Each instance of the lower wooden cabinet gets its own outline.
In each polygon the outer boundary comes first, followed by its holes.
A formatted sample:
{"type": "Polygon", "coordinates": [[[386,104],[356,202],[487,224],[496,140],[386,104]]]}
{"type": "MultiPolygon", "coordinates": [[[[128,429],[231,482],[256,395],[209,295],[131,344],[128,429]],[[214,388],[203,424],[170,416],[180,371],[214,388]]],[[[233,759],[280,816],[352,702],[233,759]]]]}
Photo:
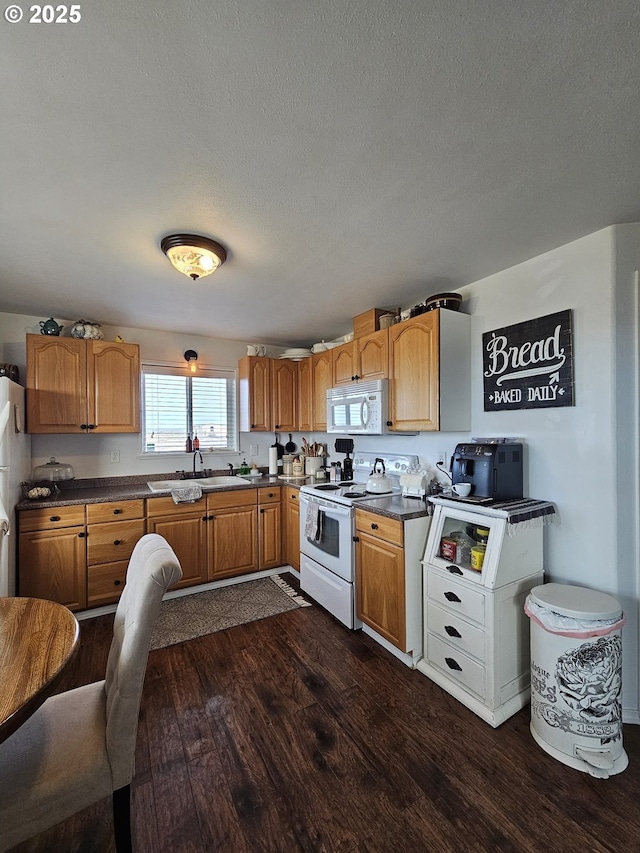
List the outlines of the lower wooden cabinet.
{"type": "Polygon", "coordinates": [[[193,504],[175,504],[172,498],[163,497],[148,501],[147,516],[147,532],[162,535],[173,549],[182,567],[182,578],[173,588],[179,588],[204,583],[208,580],[207,571],[207,554],[206,497],[202,498],[193,504]]]}
{"type": "Polygon", "coordinates": [[[405,651],[406,623],[404,553],[403,544],[403,522],[356,510],[356,584],[358,617],[400,650],[405,651]]]}
{"type": "Polygon", "coordinates": [[[299,505],[299,489],[287,487],[285,488],[283,536],[283,557],[285,562],[298,571],[300,570],[300,544],[299,521],[300,514],[299,505]]]}
{"type": "Polygon", "coordinates": [[[54,527],[44,530],[22,532],[19,536],[19,567],[18,592],[20,596],[40,598],[57,601],[72,610],[81,610],[87,606],[86,560],[86,539],[84,523],[82,526],[54,527]]]}
{"type": "Polygon", "coordinates": [[[258,491],[258,561],[259,569],[275,568],[282,565],[282,525],[281,486],[273,489],[263,489],[258,491]]]}
{"type": "Polygon", "coordinates": [[[208,495],[208,580],[216,580],[257,571],[258,565],[257,532],[257,489],[208,495]]]}

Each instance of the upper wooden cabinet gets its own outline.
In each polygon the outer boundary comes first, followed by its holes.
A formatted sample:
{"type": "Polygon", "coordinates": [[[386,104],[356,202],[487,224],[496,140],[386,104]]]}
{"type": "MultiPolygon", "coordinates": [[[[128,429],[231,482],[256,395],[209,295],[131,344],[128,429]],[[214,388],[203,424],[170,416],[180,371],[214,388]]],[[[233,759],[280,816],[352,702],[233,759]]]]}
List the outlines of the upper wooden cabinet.
{"type": "Polygon", "coordinates": [[[311,356],[312,392],[312,420],[311,429],[318,431],[327,431],[327,414],[326,391],[333,386],[333,368],[332,351],[328,350],[311,356]]]}
{"type": "Polygon", "coordinates": [[[359,381],[368,381],[378,379],[388,378],[388,333],[385,328],[339,346],[331,350],[333,361],[333,386],[349,385],[359,381]]]}
{"type": "Polygon", "coordinates": [[[240,431],[271,431],[271,359],[254,356],[244,356],[239,362],[240,431]]]}
{"type": "Polygon", "coordinates": [[[297,386],[298,382],[298,365],[295,361],[284,359],[274,359],[256,356],[244,356],[239,363],[240,430],[245,432],[250,431],[297,431],[298,427],[297,411],[298,407],[297,386]]]}
{"type": "Polygon", "coordinates": [[[277,359],[271,359],[271,402],[272,410],[271,414],[272,426],[274,430],[294,432],[298,429],[297,398],[298,374],[298,362],[286,359],[277,359]]]}
{"type": "Polygon", "coordinates": [[[27,428],[30,433],[135,433],[140,431],[140,362],[138,345],[82,339],[27,335],[27,428]]]}
{"type": "Polygon", "coordinates": [[[311,358],[306,358],[298,362],[298,429],[301,431],[310,431],[312,428],[312,381],[311,358]]]}
{"type": "Polygon", "coordinates": [[[470,316],[453,311],[436,309],[389,327],[389,410],[390,430],[400,432],[431,431],[437,430],[461,431],[470,429],[470,316]]]}

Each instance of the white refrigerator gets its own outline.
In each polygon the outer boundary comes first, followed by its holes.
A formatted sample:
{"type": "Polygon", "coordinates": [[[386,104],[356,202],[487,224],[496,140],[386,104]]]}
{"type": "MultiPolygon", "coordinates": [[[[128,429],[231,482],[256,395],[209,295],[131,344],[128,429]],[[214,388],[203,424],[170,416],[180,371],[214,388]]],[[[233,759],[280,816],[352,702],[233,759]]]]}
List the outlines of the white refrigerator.
{"type": "Polygon", "coordinates": [[[6,377],[0,377],[0,596],[12,596],[16,594],[16,570],[17,528],[15,508],[21,497],[20,484],[29,479],[31,463],[31,437],[25,433],[25,392],[24,388],[6,377]]]}

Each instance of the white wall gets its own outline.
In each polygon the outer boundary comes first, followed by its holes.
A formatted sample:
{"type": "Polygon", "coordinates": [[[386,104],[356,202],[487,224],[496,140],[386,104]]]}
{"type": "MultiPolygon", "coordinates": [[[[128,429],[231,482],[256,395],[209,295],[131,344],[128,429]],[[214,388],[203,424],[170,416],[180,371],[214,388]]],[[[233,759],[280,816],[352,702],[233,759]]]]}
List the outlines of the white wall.
{"type": "MultiPolygon", "coordinates": [[[[593,587],[617,596],[629,620],[623,632],[624,696],[625,719],[640,722],[638,687],[638,504],[638,297],[634,274],[640,266],[640,225],[610,227],[463,288],[463,310],[472,316],[472,427],[469,433],[442,433],[355,439],[357,450],[418,453],[423,464],[432,467],[440,449],[450,455],[458,442],[474,436],[504,435],[521,437],[528,448],[526,478],[528,496],[554,501],[558,509],[557,523],[545,527],[545,568],[547,580],[593,587]],[[573,309],[575,403],[573,407],[486,413],[483,408],[482,333],[566,309],[573,309]]],[[[74,465],[78,477],[165,472],[168,464],[139,458],[139,436],[33,436],[34,463],[38,464],[53,455],[74,465]],[[109,463],[109,450],[121,450],[121,464],[109,463]]],[[[143,358],[180,362],[186,348],[197,349],[203,362],[234,368],[246,344],[145,330],[104,328],[108,338],[120,333],[126,340],[140,343],[143,358]]],[[[3,343],[2,360],[17,363],[25,377],[24,332],[39,332],[38,318],[0,314],[0,339],[3,343]]],[[[248,455],[250,441],[259,445],[258,465],[267,465],[267,450],[273,436],[241,434],[241,449],[248,455]]],[[[206,467],[223,467],[226,461],[238,462],[238,458],[205,458],[206,467]]],[[[175,457],[175,468],[184,467],[184,457],[175,457]]],[[[315,434],[309,440],[327,441],[327,435],[315,434]]]]}

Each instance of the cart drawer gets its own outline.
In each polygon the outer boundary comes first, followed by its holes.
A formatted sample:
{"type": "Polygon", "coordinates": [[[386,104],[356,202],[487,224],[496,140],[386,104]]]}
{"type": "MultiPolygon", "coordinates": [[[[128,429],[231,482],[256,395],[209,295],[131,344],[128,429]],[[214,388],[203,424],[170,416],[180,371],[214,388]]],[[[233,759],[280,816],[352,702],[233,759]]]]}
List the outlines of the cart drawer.
{"type": "Polygon", "coordinates": [[[446,674],[448,678],[457,682],[466,689],[476,694],[479,698],[484,699],[485,691],[485,668],[457,649],[429,633],[427,637],[427,658],[430,664],[436,667],[446,674]]]}
{"type": "Polygon", "coordinates": [[[469,654],[478,660],[484,663],[485,651],[485,635],[484,630],[466,621],[455,614],[445,610],[429,602],[427,609],[427,622],[428,630],[454,647],[469,654]]]}
{"type": "Polygon", "coordinates": [[[433,571],[429,571],[427,584],[428,598],[433,602],[444,608],[468,618],[481,625],[485,624],[485,595],[481,592],[472,590],[456,581],[440,575],[433,571]]]}

